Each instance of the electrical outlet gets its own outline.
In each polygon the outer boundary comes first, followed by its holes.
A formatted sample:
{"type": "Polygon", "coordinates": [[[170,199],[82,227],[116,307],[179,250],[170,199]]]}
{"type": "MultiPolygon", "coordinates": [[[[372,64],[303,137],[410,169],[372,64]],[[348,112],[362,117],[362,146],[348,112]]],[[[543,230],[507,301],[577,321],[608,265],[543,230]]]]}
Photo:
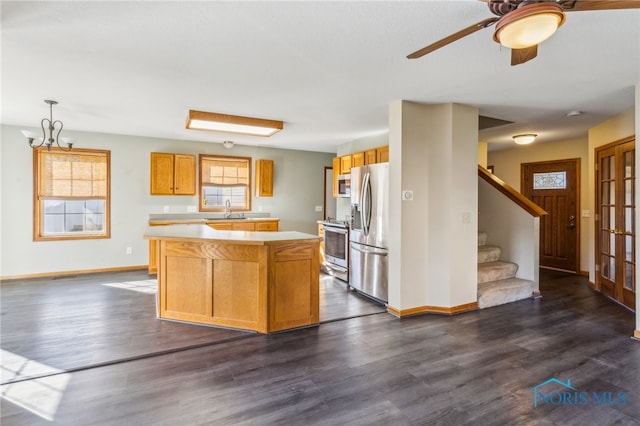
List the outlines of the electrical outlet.
{"type": "Polygon", "coordinates": [[[187,212],[197,212],[197,207],[192,205],[188,205],[190,206],[187,206],[187,212]]]}
{"type": "Polygon", "coordinates": [[[127,255],[131,255],[132,253],[132,247],[127,247],[126,249],[126,253],[127,255]]]}
{"type": "Polygon", "coordinates": [[[164,213],[168,213],[169,211],[169,206],[165,206],[164,205],[163,210],[164,213]]]}

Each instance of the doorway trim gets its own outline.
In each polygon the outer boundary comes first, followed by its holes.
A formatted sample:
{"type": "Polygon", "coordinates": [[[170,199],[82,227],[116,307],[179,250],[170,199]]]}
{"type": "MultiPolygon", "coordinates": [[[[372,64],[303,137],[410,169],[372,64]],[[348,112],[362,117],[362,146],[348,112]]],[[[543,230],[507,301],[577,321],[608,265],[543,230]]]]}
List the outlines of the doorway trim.
{"type": "MultiPolygon", "coordinates": [[[[594,256],[594,280],[589,282],[589,286],[611,300],[628,309],[638,312],[637,299],[638,301],[637,290],[636,271],[634,270],[632,278],[634,281],[634,291],[636,294],[634,308],[624,303],[624,288],[621,299],[619,293],[612,295],[607,294],[603,288],[600,267],[600,250],[602,242],[602,235],[600,234],[602,217],[600,211],[602,203],[599,185],[601,172],[600,167],[599,156],[601,152],[622,146],[633,142],[636,153],[633,158],[636,162],[634,173],[638,165],[636,159],[638,154],[635,147],[636,135],[631,135],[606,144],[595,147],[593,151],[594,166],[594,207],[596,215],[593,226],[594,256]]],[[[634,239],[637,238],[636,207],[638,196],[636,184],[632,186],[634,211],[632,215],[634,239]]],[[[637,256],[636,247],[636,243],[634,240],[634,254],[633,258],[634,268],[637,268],[636,261],[637,256]]],[[[635,334],[640,334],[640,330],[636,329],[633,336],[640,338],[635,334]]],[[[633,175],[637,183],[638,176],[633,175]]],[[[616,258],[621,254],[616,253],[616,258]]],[[[624,259],[624,250],[623,252],[623,261],[624,259]]]]}
{"type": "MultiPolygon", "coordinates": [[[[530,165],[551,165],[557,163],[564,163],[573,162],[575,169],[575,204],[576,208],[575,221],[576,226],[575,245],[575,261],[574,270],[567,270],[544,266],[539,266],[542,268],[554,270],[558,270],[578,274],[583,274],[580,268],[581,258],[581,252],[580,248],[581,242],[582,223],[581,218],[581,187],[582,183],[581,174],[581,158],[576,158],[558,159],[542,161],[521,163],[520,166],[520,189],[522,194],[525,195],[525,174],[525,166],[530,165]]],[[[544,242],[540,241],[540,248],[544,247],[544,242]]]]}

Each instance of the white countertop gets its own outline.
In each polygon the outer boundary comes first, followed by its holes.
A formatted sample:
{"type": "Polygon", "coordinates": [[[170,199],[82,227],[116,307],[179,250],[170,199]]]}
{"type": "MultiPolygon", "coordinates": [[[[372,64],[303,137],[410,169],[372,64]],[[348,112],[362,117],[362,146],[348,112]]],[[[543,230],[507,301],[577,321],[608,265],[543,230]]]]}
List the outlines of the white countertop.
{"type": "Polygon", "coordinates": [[[144,239],[177,239],[200,240],[223,241],[250,244],[261,244],[267,242],[271,242],[301,240],[321,240],[317,235],[303,233],[295,231],[274,232],[262,231],[239,231],[215,230],[206,225],[194,223],[192,224],[178,224],[163,226],[148,226],[144,234],[144,239]]]}
{"type": "Polygon", "coordinates": [[[279,221],[278,218],[265,217],[261,218],[257,217],[250,217],[240,218],[235,217],[231,218],[217,218],[213,219],[199,218],[187,219],[183,218],[171,219],[149,219],[148,223],[153,225],[176,224],[201,224],[221,222],[247,222],[258,221],[262,222],[271,221],[279,221]]]}

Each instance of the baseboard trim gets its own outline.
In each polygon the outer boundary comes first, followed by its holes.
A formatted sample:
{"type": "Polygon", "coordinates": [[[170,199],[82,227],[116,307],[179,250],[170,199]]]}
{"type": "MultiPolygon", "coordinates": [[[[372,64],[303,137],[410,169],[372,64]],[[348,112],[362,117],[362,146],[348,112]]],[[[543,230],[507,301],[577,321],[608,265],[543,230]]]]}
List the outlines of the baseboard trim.
{"type": "Polygon", "coordinates": [[[0,277],[0,282],[11,280],[27,279],[34,278],[60,277],[74,275],[114,272],[138,270],[144,270],[148,269],[148,265],[136,265],[134,266],[106,268],[102,268],[86,270],[65,271],[30,274],[11,276],[4,276],[0,277]]]}
{"type": "Polygon", "coordinates": [[[579,271],[579,275],[585,276],[589,276],[589,271],[581,270],[579,271]]]}
{"type": "Polygon", "coordinates": [[[636,330],[634,330],[634,338],[639,339],[640,339],[640,329],[636,330]]]}
{"type": "Polygon", "coordinates": [[[423,306],[401,310],[388,305],[387,308],[387,312],[397,317],[401,318],[415,315],[431,313],[434,314],[453,315],[478,309],[478,302],[474,302],[470,303],[451,307],[423,306]]]}
{"type": "Polygon", "coordinates": [[[595,282],[589,281],[588,283],[589,287],[593,289],[594,291],[598,291],[599,293],[600,289],[596,286],[595,282]]]}

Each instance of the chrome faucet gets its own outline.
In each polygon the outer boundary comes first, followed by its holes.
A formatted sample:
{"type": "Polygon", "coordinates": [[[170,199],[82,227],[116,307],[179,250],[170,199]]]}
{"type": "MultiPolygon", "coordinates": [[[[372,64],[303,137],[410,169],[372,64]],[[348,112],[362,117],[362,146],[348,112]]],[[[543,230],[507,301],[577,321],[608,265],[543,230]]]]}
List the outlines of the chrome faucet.
{"type": "Polygon", "coordinates": [[[231,215],[231,204],[229,199],[228,198],[225,202],[225,211],[224,216],[225,218],[229,218],[231,215]]]}

